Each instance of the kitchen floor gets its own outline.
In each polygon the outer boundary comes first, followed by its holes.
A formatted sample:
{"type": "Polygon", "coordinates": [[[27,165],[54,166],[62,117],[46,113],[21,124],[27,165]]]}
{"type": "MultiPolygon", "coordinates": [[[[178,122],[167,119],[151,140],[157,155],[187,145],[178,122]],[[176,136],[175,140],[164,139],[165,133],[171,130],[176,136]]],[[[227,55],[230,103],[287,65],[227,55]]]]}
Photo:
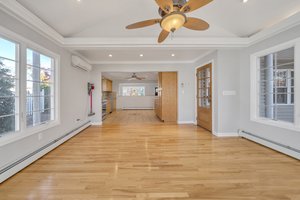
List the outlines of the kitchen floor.
{"type": "Polygon", "coordinates": [[[162,123],[157,117],[155,114],[154,110],[117,110],[108,115],[106,119],[104,120],[103,124],[123,124],[142,123],[158,123],[158,124],[162,123]]]}

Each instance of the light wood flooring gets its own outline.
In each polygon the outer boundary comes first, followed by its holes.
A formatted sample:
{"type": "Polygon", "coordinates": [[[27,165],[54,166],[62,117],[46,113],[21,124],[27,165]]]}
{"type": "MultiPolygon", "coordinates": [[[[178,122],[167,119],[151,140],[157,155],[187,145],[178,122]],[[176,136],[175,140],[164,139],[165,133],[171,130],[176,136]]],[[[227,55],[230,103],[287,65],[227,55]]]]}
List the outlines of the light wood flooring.
{"type": "Polygon", "coordinates": [[[300,200],[300,162],[296,160],[241,138],[215,138],[208,132],[196,126],[187,125],[139,124],[122,125],[104,125],[100,127],[90,127],[64,144],[48,154],[7,181],[0,185],[0,200],[7,200],[90,200],[103,199],[111,200],[148,199],[181,200],[185,199],[204,200],[300,200]]]}
{"type": "Polygon", "coordinates": [[[106,119],[102,122],[105,124],[134,124],[157,123],[162,123],[159,119],[155,114],[154,110],[117,110],[108,115],[106,119]]]}

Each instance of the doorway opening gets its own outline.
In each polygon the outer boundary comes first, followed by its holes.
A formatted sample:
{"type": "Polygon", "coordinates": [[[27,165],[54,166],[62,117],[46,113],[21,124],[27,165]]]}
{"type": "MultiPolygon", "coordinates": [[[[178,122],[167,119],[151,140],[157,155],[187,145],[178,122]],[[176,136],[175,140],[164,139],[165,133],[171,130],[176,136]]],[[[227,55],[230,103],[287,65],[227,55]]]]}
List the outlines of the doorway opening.
{"type": "Polygon", "coordinates": [[[162,123],[157,117],[155,113],[155,106],[154,102],[157,97],[158,79],[158,72],[102,72],[102,120],[103,124],[132,124],[155,123],[162,123]]]}

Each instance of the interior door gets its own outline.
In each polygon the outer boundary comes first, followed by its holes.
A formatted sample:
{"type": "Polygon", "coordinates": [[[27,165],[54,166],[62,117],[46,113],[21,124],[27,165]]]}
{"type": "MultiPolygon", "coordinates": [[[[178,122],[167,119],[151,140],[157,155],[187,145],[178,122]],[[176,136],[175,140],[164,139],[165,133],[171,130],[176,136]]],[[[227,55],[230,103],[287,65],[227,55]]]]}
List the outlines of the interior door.
{"type": "Polygon", "coordinates": [[[197,71],[197,122],[198,126],[202,127],[210,131],[212,131],[212,64],[207,64],[207,65],[200,67],[197,71]]]}

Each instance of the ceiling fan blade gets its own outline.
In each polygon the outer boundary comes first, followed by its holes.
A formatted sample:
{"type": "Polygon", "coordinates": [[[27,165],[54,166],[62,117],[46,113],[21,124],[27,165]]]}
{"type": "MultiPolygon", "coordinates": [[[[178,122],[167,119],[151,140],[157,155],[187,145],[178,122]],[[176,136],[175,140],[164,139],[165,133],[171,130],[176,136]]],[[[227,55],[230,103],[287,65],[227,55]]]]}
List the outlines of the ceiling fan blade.
{"type": "Polygon", "coordinates": [[[148,26],[150,26],[156,24],[160,22],[160,19],[150,19],[152,20],[148,20],[135,23],[127,26],[126,29],[133,29],[142,28],[148,26]]]}
{"type": "Polygon", "coordinates": [[[179,10],[182,12],[186,13],[191,12],[200,8],[204,6],[213,1],[214,0],[190,0],[179,10]]]}
{"type": "Polygon", "coordinates": [[[203,20],[197,18],[189,17],[188,16],[187,21],[183,26],[186,28],[193,30],[197,30],[201,31],[205,30],[209,28],[209,24],[203,20]]]}
{"type": "Polygon", "coordinates": [[[159,36],[158,41],[158,43],[161,43],[168,37],[169,33],[168,31],[162,30],[162,31],[159,36]]]}
{"type": "Polygon", "coordinates": [[[164,12],[169,13],[173,12],[174,8],[173,4],[173,0],[155,0],[158,5],[164,12]]]}

